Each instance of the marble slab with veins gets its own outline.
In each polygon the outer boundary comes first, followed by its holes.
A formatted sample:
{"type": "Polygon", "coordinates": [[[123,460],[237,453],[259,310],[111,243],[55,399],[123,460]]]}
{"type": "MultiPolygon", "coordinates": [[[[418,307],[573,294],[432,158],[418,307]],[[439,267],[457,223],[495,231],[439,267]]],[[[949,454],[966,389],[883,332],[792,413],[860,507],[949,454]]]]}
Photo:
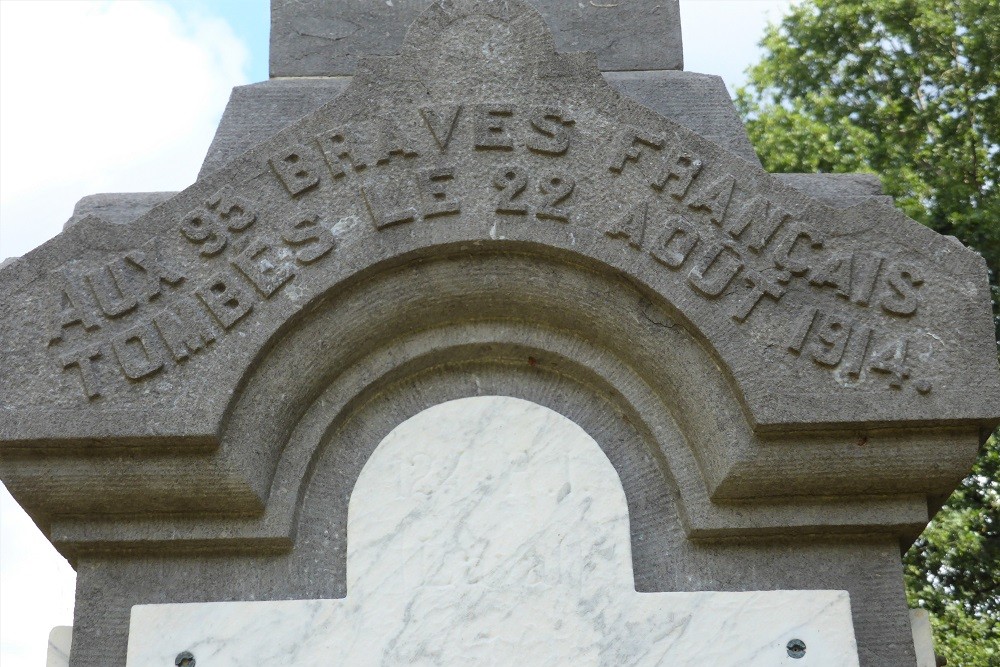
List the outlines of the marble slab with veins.
{"type": "Polygon", "coordinates": [[[397,427],[381,442],[360,474],[349,504],[346,599],[141,605],[132,609],[127,667],[170,667],[181,652],[189,651],[200,667],[228,667],[271,664],[307,667],[323,665],[528,666],[642,666],[665,665],[852,667],[859,663],[846,591],[797,591],[637,593],[634,587],[627,503],[617,473],[596,442],[571,420],[533,403],[509,397],[473,397],[449,402],[427,409],[397,427]],[[806,647],[800,658],[788,646],[794,639],[806,647]]]}
{"type": "Polygon", "coordinates": [[[72,642],[72,626],[56,626],[50,632],[48,640],[46,667],[69,667],[71,646],[72,642]]]}

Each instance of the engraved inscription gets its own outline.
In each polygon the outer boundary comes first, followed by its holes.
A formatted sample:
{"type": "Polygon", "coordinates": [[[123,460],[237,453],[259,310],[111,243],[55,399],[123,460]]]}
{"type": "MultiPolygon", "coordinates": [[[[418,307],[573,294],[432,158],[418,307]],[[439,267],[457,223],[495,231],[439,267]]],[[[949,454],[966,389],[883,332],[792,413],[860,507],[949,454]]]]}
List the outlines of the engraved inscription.
{"type": "Polygon", "coordinates": [[[541,196],[541,201],[536,212],[536,216],[541,219],[549,219],[564,222],[570,222],[570,210],[563,205],[573,192],[575,185],[574,179],[567,175],[556,173],[549,173],[541,176],[538,187],[541,196]]]}
{"type": "Polygon", "coordinates": [[[427,226],[471,223],[484,213],[500,220],[557,223],[575,244],[581,230],[635,255],[636,266],[666,276],[722,313],[729,324],[773,332],[786,352],[810,368],[830,373],[841,384],[876,378],[895,390],[911,387],[924,394],[932,387],[921,368],[933,351],[924,339],[897,335],[898,327],[919,316],[926,278],[911,263],[864,248],[852,248],[818,228],[812,219],[767,195],[768,190],[707,164],[678,134],[612,124],[598,131],[559,106],[523,106],[501,103],[424,105],[402,113],[334,123],[273,152],[261,165],[267,187],[227,185],[174,219],[171,250],[155,241],[104,262],[64,268],[46,342],[62,369],[77,376],[84,396],[95,400],[106,391],[100,384],[115,376],[125,383],[143,382],[205,353],[262,312],[262,305],[282,293],[301,294],[293,285],[338,250],[332,220],[368,216],[365,234],[414,235],[427,226]],[[798,311],[794,303],[804,291],[822,297],[827,306],[798,311]],[[279,192],[283,209],[262,198],[279,192]]]}
{"type": "Polygon", "coordinates": [[[649,212],[649,205],[648,201],[644,201],[619,218],[609,218],[609,222],[602,225],[599,229],[608,237],[627,240],[628,244],[635,249],[643,248],[649,212]]]}
{"type": "Polygon", "coordinates": [[[183,361],[204,349],[217,338],[216,328],[201,309],[188,298],[181,300],[171,308],[166,309],[153,316],[152,321],[170,354],[175,361],[183,361]]]}
{"type": "Polygon", "coordinates": [[[475,145],[476,149],[509,151],[514,149],[513,139],[506,124],[513,114],[513,105],[480,105],[475,110],[475,145]]]}
{"type": "Polygon", "coordinates": [[[421,196],[423,218],[430,218],[443,215],[460,214],[460,200],[450,197],[448,189],[454,178],[454,169],[450,167],[437,168],[424,170],[418,173],[417,178],[418,189],[421,196]]]}
{"type": "Polygon", "coordinates": [[[913,380],[913,386],[918,392],[925,394],[931,391],[932,383],[926,378],[918,377],[915,366],[920,362],[918,354],[912,354],[912,342],[906,338],[896,338],[882,333],[839,312],[810,308],[802,311],[792,324],[787,346],[791,353],[808,356],[819,366],[839,370],[856,379],[866,368],[876,373],[886,376],[892,389],[901,389],[907,381],[913,380]]]}
{"type": "Polygon", "coordinates": [[[94,369],[94,363],[104,355],[99,346],[89,346],[69,353],[60,355],[63,370],[69,370],[75,368],[79,371],[84,394],[89,400],[101,396],[101,387],[94,369]]]}
{"type": "Polygon", "coordinates": [[[528,182],[526,174],[519,167],[511,166],[500,170],[493,176],[493,184],[499,191],[494,210],[499,213],[520,215],[528,213],[528,205],[521,198],[528,182]]]}
{"type": "Polygon", "coordinates": [[[575,180],[566,174],[555,172],[544,173],[536,179],[520,167],[511,165],[500,169],[493,175],[493,185],[499,191],[494,208],[497,213],[512,215],[525,215],[531,213],[540,220],[554,220],[560,222],[570,222],[572,210],[567,203],[575,188],[575,180]]]}
{"type": "Polygon", "coordinates": [[[282,262],[281,258],[275,256],[275,248],[264,240],[257,238],[252,241],[244,252],[234,258],[233,264],[241,273],[258,291],[262,296],[267,297],[273,296],[282,286],[294,277],[295,273],[288,265],[282,262]]]}
{"type": "Polygon", "coordinates": [[[321,224],[317,215],[313,214],[304,214],[285,223],[283,230],[282,238],[286,244],[295,249],[294,254],[296,262],[302,265],[311,264],[325,256],[336,247],[336,242],[331,232],[321,224]]]}
{"type": "Polygon", "coordinates": [[[203,256],[210,257],[217,255],[224,250],[229,242],[230,234],[244,231],[257,219],[250,202],[227,186],[207,200],[204,206],[192,210],[180,220],[179,230],[182,236],[193,244],[200,246],[200,252],[203,256]]]}
{"type": "Polygon", "coordinates": [[[132,380],[139,380],[151,376],[163,368],[163,361],[160,356],[158,347],[154,345],[155,333],[150,323],[142,323],[117,336],[112,339],[112,347],[119,364],[126,377],[132,380]]]}
{"type": "MultiPolygon", "coordinates": [[[[314,151],[309,147],[302,145],[295,145],[272,157],[269,161],[271,168],[290,195],[296,196],[319,184],[319,178],[320,168],[314,151]]],[[[336,175],[342,175],[344,170],[340,170],[336,175]]]]}
{"type": "Polygon", "coordinates": [[[559,156],[565,154],[569,147],[571,136],[571,128],[575,121],[565,116],[565,111],[555,107],[546,107],[532,111],[530,117],[531,128],[536,132],[527,140],[527,146],[530,150],[547,155],[559,156]]]}
{"type": "MultiPolygon", "coordinates": [[[[888,315],[905,319],[918,312],[923,278],[913,267],[867,251],[830,252],[824,232],[809,225],[762,194],[741,193],[735,178],[727,174],[700,182],[704,162],[684,146],[679,138],[627,126],[615,137],[604,164],[613,178],[634,171],[650,189],[684,205],[696,218],[673,214],[657,219],[651,214],[653,199],[634,205],[625,214],[597,226],[604,237],[625,242],[632,250],[648,252],[662,267],[682,274],[691,290],[708,300],[721,300],[735,323],[745,323],[762,302],[780,303],[793,279],[864,309],[872,304],[888,315]]],[[[818,366],[858,379],[866,369],[887,377],[890,387],[900,389],[911,376],[919,355],[908,354],[908,341],[875,344],[887,337],[875,327],[841,313],[814,313],[793,327],[788,350],[809,357],[818,366]]],[[[930,392],[931,382],[921,378],[913,384],[920,393],[930,392]]]]}
{"type": "Polygon", "coordinates": [[[186,277],[179,270],[153,253],[135,250],[114,258],[99,268],[79,273],[70,268],[62,269],[61,276],[63,285],[60,295],[60,307],[53,319],[53,324],[48,345],[59,345],[64,343],[69,332],[76,330],[82,335],[100,330],[105,322],[135,313],[140,304],[153,302],[160,296],[163,284],[173,287],[180,285],[186,277]]]}
{"type": "Polygon", "coordinates": [[[435,141],[443,153],[447,150],[460,112],[462,108],[459,104],[438,108],[427,106],[420,108],[420,113],[435,141]]]}
{"type": "MultiPolygon", "coordinates": [[[[336,245],[333,235],[315,214],[304,214],[279,226],[280,237],[254,237],[211,277],[184,295],[172,291],[186,280],[184,275],[149,251],[132,251],[82,278],[73,276],[67,279],[52,341],[63,371],[78,373],[84,396],[94,400],[105,392],[96,365],[112,361],[123,379],[132,382],[148,380],[171,365],[188,361],[252,314],[255,304],[273,297],[298,275],[298,271],[328,255],[336,245]],[[130,326],[102,341],[77,335],[72,343],[66,340],[67,330],[82,329],[82,334],[101,333],[100,316],[110,320],[130,318],[130,326]],[[100,306],[102,298],[91,288],[88,303],[77,289],[100,286],[99,271],[116,281],[117,308],[111,308],[108,295],[104,295],[105,309],[100,306]],[[148,314],[145,309],[158,302],[165,284],[171,287],[171,302],[148,314]]],[[[216,199],[229,232],[246,230],[254,220],[249,207],[236,208],[237,199],[216,199]]]]}

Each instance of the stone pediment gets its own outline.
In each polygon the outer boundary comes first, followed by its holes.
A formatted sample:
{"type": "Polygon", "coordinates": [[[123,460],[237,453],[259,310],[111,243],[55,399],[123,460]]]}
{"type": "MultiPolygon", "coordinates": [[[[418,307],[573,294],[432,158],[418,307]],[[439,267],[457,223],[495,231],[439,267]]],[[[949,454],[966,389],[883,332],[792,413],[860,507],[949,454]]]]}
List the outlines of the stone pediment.
{"type": "MultiPolygon", "coordinates": [[[[309,405],[353,372],[359,388],[400,381],[414,362],[456,363],[492,348],[505,361],[572,375],[575,363],[604,380],[626,370],[634,374],[613,391],[661,397],[676,422],[705,424],[705,433],[688,435],[690,484],[714,499],[767,495],[893,494],[922,500],[948,490],[974,455],[973,439],[1000,416],[1000,386],[992,337],[985,263],[978,255],[876,201],[840,210],[824,205],[721,147],[616,93],[604,82],[590,53],[558,54],[540,15],[522,2],[457,1],[434,4],[411,28],[399,56],[366,58],[345,94],[125,226],[88,217],[0,272],[0,332],[5,356],[0,389],[5,480],[44,525],[56,516],[161,511],[191,510],[252,516],[270,506],[284,444],[309,405]],[[774,462],[790,460],[810,478],[809,491],[774,476],[774,462]],[[48,460],[70,461],[66,478],[45,479],[48,460]],[[873,447],[841,453],[863,437],[873,447]],[[385,354],[360,370],[377,349],[385,354]]],[[[740,522],[689,509],[691,524],[731,528],[740,522]]],[[[907,532],[927,519],[917,512],[897,521],[907,532]]],[[[74,529],[58,539],[77,545],[74,529]]],[[[840,524],[854,521],[847,505],[840,524]]]]}

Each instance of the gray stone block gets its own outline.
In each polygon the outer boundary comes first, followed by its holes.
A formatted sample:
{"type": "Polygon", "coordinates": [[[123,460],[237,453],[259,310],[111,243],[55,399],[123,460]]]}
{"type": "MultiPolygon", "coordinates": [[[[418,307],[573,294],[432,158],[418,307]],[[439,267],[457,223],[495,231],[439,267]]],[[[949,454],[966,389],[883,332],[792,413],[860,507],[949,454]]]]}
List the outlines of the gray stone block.
{"type": "Polygon", "coordinates": [[[858,205],[870,200],[892,207],[894,202],[892,197],[884,194],[879,177],[873,174],[823,174],[791,173],[789,174],[774,174],[780,181],[802,192],[835,208],[847,208],[858,205]]]}
{"type": "MultiPolygon", "coordinates": [[[[227,106],[199,174],[199,178],[206,176],[253,147],[272,137],[282,129],[334,99],[344,91],[350,82],[350,77],[318,77],[314,78],[281,78],[234,88],[227,106]]],[[[664,116],[729,149],[755,164],[760,162],[750,143],[743,125],[720,77],[679,71],[644,71],[640,72],[606,72],[602,75],[614,89],[664,116]]]]}
{"type": "Polygon", "coordinates": [[[276,79],[234,88],[200,171],[199,178],[204,177],[224,166],[233,159],[273,136],[298,119],[316,110],[342,93],[350,82],[350,77],[323,77],[319,78],[298,78],[276,79]]]}
{"type": "Polygon", "coordinates": [[[736,154],[758,165],[759,160],[750,142],[743,124],[730,97],[724,82],[719,76],[679,71],[642,71],[638,72],[605,72],[604,77],[616,90],[670,119],[721,145],[736,154]]]}
{"type": "MultiPolygon", "coordinates": [[[[398,52],[406,29],[422,11],[432,4],[432,0],[273,0],[271,9],[270,74],[274,77],[352,75],[361,55],[393,55],[398,52]]],[[[573,1],[569,0],[533,0],[532,4],[541,12],[554,34],[558,51],[590,51],[596,53],[601,70],[650,70],[683,68],[683,54],[678,0],[573,1]]]]}
{"type": "Polygon", "coordinates": [[[143,193],[105,193],[90,195],[79,200],[74,208],[73,214],[64,226],[64,230],[69,228],[81,220],[91,216],[113,224],[129,224],[148,212],[153,208],[173,197],[177,192],[145,192],[143,193]]]}

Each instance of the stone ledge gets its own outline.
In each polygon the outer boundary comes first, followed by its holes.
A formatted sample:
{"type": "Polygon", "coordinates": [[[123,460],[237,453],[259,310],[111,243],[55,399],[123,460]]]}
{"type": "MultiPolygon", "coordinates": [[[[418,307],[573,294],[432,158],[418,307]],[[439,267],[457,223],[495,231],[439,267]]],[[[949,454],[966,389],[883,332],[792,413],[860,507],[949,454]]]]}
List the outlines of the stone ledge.
{"type": "MultiPolygon", "coordinates": [[[[352,80],[350,76],[277,78],[234,88],[219,126],[199,173],[199,179],[223,167],[238,156],[270,138],[305,115],[318,109],[342,94],[352,80]]],[[[721,77],[680,71],[636,71],[632,72],[604,72],[603,76],[612,88],[664,116],[723,146],[756,165],[760,164],[721,77]]]]}
{"type": "Polygon", "coordinates": [[[74,208],[73,215],[64,225],[63,230],[68,229],[89,216],[97,217],[111,224],[127,224],[134,221],[151,210],[156,206],[172,198],[177,192],[139,192],[135,193],[104,193],[89,195],[79,200],[74,208]]]}

